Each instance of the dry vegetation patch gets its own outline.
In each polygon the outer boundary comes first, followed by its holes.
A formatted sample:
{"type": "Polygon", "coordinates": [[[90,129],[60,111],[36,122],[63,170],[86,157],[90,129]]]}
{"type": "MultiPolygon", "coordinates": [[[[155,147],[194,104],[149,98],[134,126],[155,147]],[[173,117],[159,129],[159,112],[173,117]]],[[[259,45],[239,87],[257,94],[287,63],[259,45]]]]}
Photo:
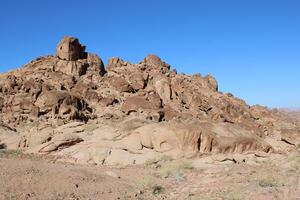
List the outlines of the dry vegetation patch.
{"type": "Polygon", "coordinates": [[[176,176],[181,175],[182,175],[186,172],[193,169],[193,167],[191,163],[189,161],[185,160],[174,160],[176,161],[169,162],[162,165],[159,171],[159,173],[161,176],[162,177],[166,177],[164,178],[171,177],[176,178],[176,176]]]}
{"type": "Polygon", "coordinates": [[[23,154],[21,150],[14,150],[0,149],[0,157],[8,157],[15,156],[19,156],[23,154]]]}

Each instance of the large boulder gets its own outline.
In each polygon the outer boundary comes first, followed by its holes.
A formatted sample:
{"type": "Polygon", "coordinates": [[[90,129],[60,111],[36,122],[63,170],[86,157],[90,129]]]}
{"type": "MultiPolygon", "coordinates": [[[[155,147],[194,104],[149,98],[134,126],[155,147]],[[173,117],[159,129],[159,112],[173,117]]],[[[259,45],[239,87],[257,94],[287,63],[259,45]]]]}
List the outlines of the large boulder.
{"type": "Polygon", "coordinates": [[[159,123],[146,125],[137,129],[134,133],[140,134],[141,143],[144,147],[149,148],[162,153],[172,153],[170,154],[176,157],[181,156],[189,157],[205,153],[241,153],[259,151],[268,152],[272,150],[272,147],[261,139],[250,132],[235,125],[224,123],[220,123],[200,122],[196,120],[188,120],[184,121],[178,120],[173,120],[166,123],[159,123]]]}
{"type": "Polygon", "coordinates": [[[61,134],[53,137],[49,142],[45,143],[42,144],[32,149],[31,152],[45,153],[49,153],[53,151],[60,150],[64,148],[67,148],[83,141],[84,140],[75,134],[61,134]]]}
{"type": "Polygon", "coordinates": [[[154,94],[150,94],[147,96],[136,96],[128,97],[123,104],[121,108],[122,111],[126,113],[135,112],[139,111],[140,109],[145,110],[159,110],[157,109],[161,108],[161,101],[159,96],[155,93],[154,94]]]}
{"type": "Polygon", "coordinates": [[[130,85],[124,78],[120,77],[111,77],[108,79],[110,84],[116,91],[121,92],[131,92],[133,89],[130,85]]]}
{"type": "Polygon", "coordinates": [[[87,62],[89,65],[87,73],[88,72],[95,72],[101,76],[103,76],[106,72],[106,70],[102,60],[97,54],[89,53],[87,55],[87,62]]]}
{"type": "Polygon", "coordinates": [[[17,85],[17,80],[16,76],[12,75],[9,75],[0,79],[0,92],[5,93],[11,94],[13,93],[15,88],[17,85]]]}
{"type": "Polygon", "coordinates": [[[76,119],[85,121],[86,119],[87,121],[87,116],[84,114],[90,112],[88,105],[84,100],[78,97],[74,96],[67,92],[53,90],[49,91],[43,91],[35,103],[35,105],[39,107],[41,109],[41,113],[46,114],[51,112],[51,117],[54,118],[58,117],[70,120],[74,120],[76,119]]]}
{"type": "Polygon", "coordinates": [[[15,130],[8,126],[0,122],[0,149],[17,149],[19,144],[20,136],[15,130]]]}
{"type": "Polygon", "coordinates": [[[218,91],[218,84],[216,80],[213,76],[209,75],[205,76],[204,78],[207,82],[207,87],[215,91],[218,91]]]}
{"type": "Polygon", "coordinates": [[[148,78],[142,73],[140,72],[136,72],[132,74],[128,78],[132,88],[137,91],[143,89],[144,89],[144,88],[146,84],[146,82],[145,78],[148,78]]]}
{"type": "Polygon", "coordinates": [[[159,69],[163,72],[167,72],[170,68],[170,65],[162,61],[158,56],[151,54],[146,57],[145,57],[143,62],[150,66],[153,66],[151,67],[159,69]]]}
{"type": "Polygon", "coordinates": [[[78,39],[74,37],[63,37],[63,38],[59,43],[57,46],[56,53],[57,57],[63,60],[71,61],[75,61],[79,59],[83,59],[87,57],[87,55],[85,52],[85,46],[80,44],[78,39]]]}
{"type": "Polygon", "coordinates": [[[200,127],[196,128],[190,124],[178,123],[169,122],[169,123],[150,124],[137,129],[136,133],[140,134],[141,143],[145,148],[149,148],[161,153],[166,153],[170,154],[175,157],[179,157],[186,156],[188,157],[196,155],[199,151],[200,144],[200,140],[202,131],[200,127]]]}
{"type": "Polygon", "coordinates": [[[59,43],[57,47],[57,56],[58,60],[54,66],[55,71],[59,71],[65,74],[73,76],[81,76],[87,73],[92,74],[90,73],[96,74],[102,76],[106,73],[103,62],[98,55],[90,53],[85,53],[85,46],[80,44],[77,38],[69,37],[64,37],[59,43]]]}
{"type": "Polygon", "coordinates": [[[159,95],[163,102],[163,104],[168,104],[170,102],[171,98],[171,91],[170,84],[169,80],[165,77],[157,77],[159,78],[155,78],[155,81],[154,86],[157,93],[159,95]]]}

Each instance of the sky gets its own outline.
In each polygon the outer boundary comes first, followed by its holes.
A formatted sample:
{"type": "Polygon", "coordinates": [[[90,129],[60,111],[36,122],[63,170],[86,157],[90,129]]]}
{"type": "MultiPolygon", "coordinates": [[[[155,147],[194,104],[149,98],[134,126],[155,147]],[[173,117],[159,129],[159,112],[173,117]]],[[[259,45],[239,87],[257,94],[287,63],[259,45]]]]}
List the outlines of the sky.
{"type": "Polygon", "coordinates": [[[106,64],[110,57],[118,57],[134,63],[140,61],[149,54],[156,54],[168,63],[180,73],[191,74],[198,73],[202,75],[211,74],[217,79],[220,91],[229,92],[243,99],[250,105],[259,104],[270,107],[282,107],[289,108],[300,107],[300,0],[178,0],[93,0],[2,0],[0,8],[0,73],[17,68],[42,55],[55,54],[56,43],[65,35],[78,37],[81,43],[87,46],[87,51],[97,53],[106,64]]]}

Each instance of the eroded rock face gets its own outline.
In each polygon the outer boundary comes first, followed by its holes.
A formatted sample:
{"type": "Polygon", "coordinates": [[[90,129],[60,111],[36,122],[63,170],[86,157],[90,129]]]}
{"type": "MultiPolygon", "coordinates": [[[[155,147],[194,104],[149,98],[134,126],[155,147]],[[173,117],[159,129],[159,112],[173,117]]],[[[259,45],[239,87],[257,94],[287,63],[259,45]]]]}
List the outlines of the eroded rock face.
{"type": "Polygon", "coordinates": [[[110,59],[106,67],[98,55],[85,52],[85,46],[81,45],[78,39],[70,37],[64,37],[57,47],[57,55],[37,58],[20,69],[4,74],[0,74],[0,147],[7,148],[21,148],[28,152],[57,155],[67,159],[67,161],[84,164],[136,164],[165,154],[177,158],[185,157],[192,158],[208,154],[222,154],[283,151],[298,146],[300,123],[279,111],[271,111],[267,108],[260,106],[249,106],[242,100],[235,97],[231,94],[224,94],[218,91],[218,82],[210,75],[202,77],[199,73],[192,76],[177,73],[175,69],[170,72],[170,66],[156,55],[149,55],[136,65],[116,57],[110,59]]]}

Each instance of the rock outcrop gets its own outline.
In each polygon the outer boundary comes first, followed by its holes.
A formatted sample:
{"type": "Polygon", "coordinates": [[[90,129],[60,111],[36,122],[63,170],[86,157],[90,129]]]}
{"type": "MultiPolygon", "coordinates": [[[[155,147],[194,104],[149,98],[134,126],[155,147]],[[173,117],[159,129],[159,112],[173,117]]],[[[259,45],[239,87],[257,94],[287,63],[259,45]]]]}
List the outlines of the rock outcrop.
{"type": "Polygon", "coordinates": [[[80,44],[78,39],[73,37],[64,37],[59,43],[57,46],[56,53],[57,57],[63,60],[71,61],[75,61],[79,59],[84,59],[87,57],[87,53],[85,51],[85,46],[80,44]]]}
{"type": "Polygon", "coordinates": [[[21,68],[11,72],[0,75],[0,148],[19,148],[31,153],[59,155],[71,162],[93,164],[135,164],[142,163],[151,158],[166,154],[176,158],[186,157],[192,158],[207,154],[214,154],[247,153],[260,151],[268,153],[282,151],[281,144],[288,145],[294,149],[299,143],[299,121],[292,121],[279,111],[270,110],[261,106],[249,106],[244,101],[229,94],[224,94],[218,91],[218,84],[214,77],[210,75],[203,77],[199,74],[191,75],[179,74],[157,56],[149,55],[139,63],[133,64],[116,57],[109,60],[106,69],[99,55],[85,52],[85,46],[79,43],[78,39],[71,37],[64,37],[58,45],[55,56],[39,57],[21,68]],[[278,140],[275,146],[271,143],[278,140]]]}

